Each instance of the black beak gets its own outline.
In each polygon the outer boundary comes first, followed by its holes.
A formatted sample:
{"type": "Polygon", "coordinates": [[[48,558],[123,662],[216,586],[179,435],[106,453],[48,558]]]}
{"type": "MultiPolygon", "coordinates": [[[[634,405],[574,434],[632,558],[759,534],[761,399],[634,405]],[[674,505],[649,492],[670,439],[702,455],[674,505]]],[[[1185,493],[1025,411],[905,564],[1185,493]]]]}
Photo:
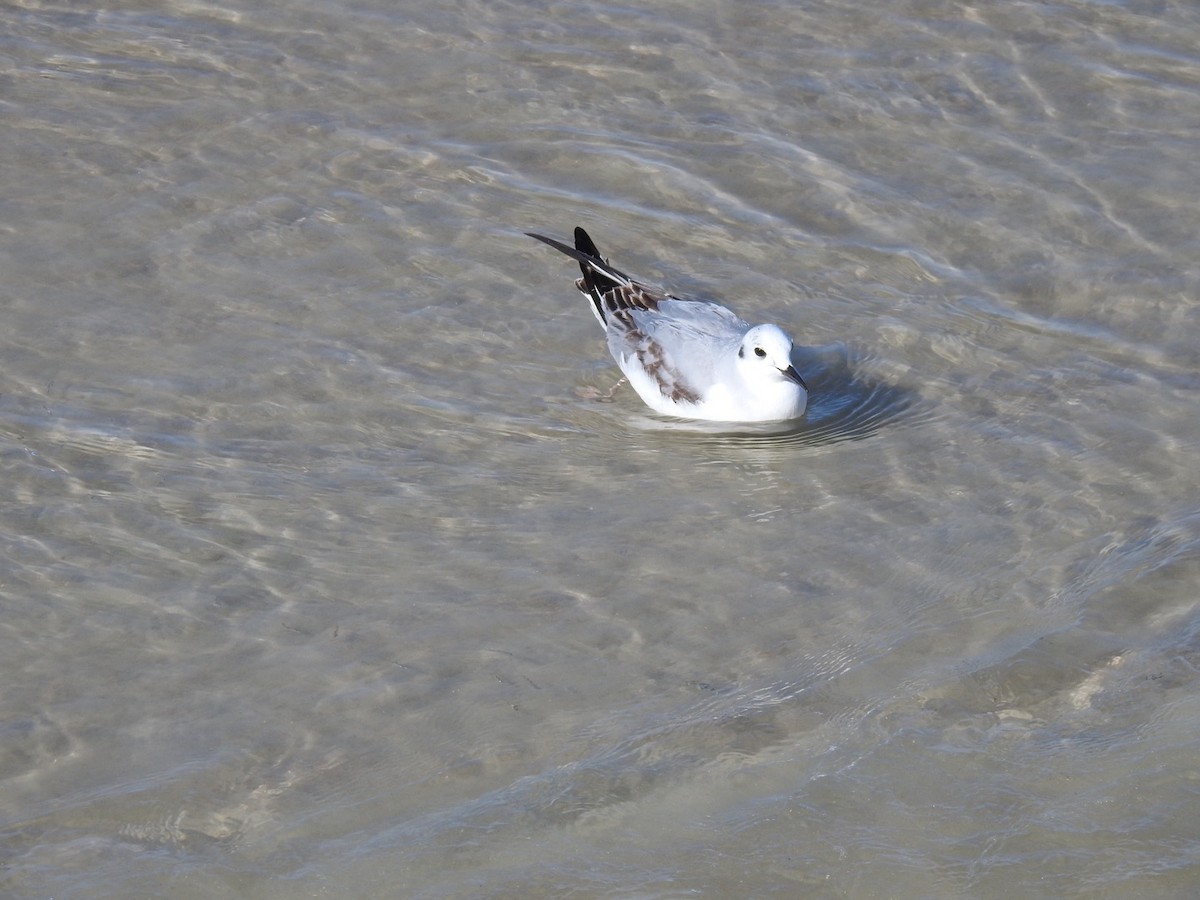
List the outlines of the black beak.
{"type": "Polygon", "coordinates": [[[781,370],[781,374],[787,379],[792,381],[808,391],[807,385],[794,366],[790,365],[785,369],[781,370]]]}

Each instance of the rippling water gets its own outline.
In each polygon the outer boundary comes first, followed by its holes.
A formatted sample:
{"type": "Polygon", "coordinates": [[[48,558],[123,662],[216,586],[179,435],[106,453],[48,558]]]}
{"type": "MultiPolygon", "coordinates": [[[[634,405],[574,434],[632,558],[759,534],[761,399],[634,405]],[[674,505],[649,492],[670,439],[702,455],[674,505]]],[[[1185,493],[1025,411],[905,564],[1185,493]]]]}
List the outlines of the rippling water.
{"type": "Polygon", "coordinates": [[[1006,897],[1190,897],[1200,882],[1198,491],[1200,12],[1190,3],[687,2],[621,6],[569,3],[129,3],[102,10],[27,0],[0,10],[3,311],[0,428],[6,502],[1,505],[0,892],[13,897],[1006,897]],[[565,236],[578,223],[626,270],[789,329],[814,397],[803,423],[729,430],[654,416],[627,387],[598,402],[619,377],[565,262],[522,236],[529,229],[565,236]]]}

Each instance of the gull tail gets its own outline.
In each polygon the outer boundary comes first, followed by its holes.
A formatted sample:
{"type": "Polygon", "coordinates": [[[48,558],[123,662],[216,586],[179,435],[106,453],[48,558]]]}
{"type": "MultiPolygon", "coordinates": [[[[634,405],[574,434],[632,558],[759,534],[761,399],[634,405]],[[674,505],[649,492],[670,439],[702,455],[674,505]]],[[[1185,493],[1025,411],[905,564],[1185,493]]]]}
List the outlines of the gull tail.
{"type": "Polygon", "coordinates": [[[602,325],[606,325],[603,295],[617,288],[632,286],[633,282],[628,275],[613,267],[601,257],[592,239],[582,227],[576,227],[574,233],[576,246],[573,248],[555,239],[531,232],[526,234],[555,248],[579,262],[582,277],[576,284],[580,291],[589,297],[595,315],[602,325]]]}

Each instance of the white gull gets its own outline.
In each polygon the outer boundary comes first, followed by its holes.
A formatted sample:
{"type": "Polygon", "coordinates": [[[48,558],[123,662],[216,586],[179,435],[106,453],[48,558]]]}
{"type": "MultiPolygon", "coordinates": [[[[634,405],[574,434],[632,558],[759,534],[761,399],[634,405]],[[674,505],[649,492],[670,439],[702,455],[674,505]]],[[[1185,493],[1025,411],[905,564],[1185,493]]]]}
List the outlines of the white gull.
{"type": "Polygon", "coordinates": [[[603,260],[584,228],[575,228],[575,247],[533,232],[526,233],[579,261],[582,276],[575,285],[591,302],[593,312],[606,332],[610,352],[642,400],[656,412],[677,417],[728,422],[768,422],[794,419],[804,415],[808,397],[807,386],[791,362],[792,339],[775,324],[751,325],[717,303],[674,297],[663,290],[635,280],[603,260]]]}

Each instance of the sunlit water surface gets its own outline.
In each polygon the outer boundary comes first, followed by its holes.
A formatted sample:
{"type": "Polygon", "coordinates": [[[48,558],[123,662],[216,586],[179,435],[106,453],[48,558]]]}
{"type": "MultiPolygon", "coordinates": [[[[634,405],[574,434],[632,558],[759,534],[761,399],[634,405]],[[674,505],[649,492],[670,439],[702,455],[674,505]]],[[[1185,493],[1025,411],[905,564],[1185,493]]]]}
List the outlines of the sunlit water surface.
{"type": "Polygon", "coordinates": [[[21,0],[0,10],[2,349],[1,361],[0,892],[9,897],[1186,897],[1200,886],[1200,471],[1197,390],[1200,386],[1200,10],[1190,2],[675,2],[621,6],[560,2],[129,2],[105,9],[21,0]],[[522,235],[529,228],[564,236],[579,223],[622,268],[792,331],[813,405],[801,424],[723,429],[655,417],[618,378],[565,259],[522,235]]]}

